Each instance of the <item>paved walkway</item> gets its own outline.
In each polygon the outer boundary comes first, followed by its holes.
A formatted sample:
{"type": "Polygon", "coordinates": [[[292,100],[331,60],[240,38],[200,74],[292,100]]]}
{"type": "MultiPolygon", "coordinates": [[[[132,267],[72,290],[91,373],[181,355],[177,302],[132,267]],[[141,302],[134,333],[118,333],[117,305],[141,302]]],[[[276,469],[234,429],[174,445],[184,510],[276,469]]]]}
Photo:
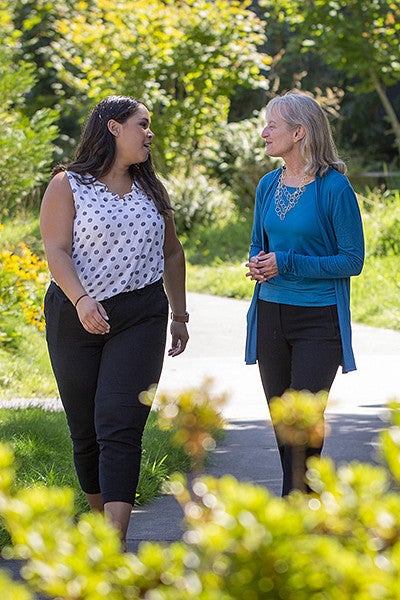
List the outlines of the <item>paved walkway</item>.
{"type": "MultiPolygon", "coordinates": [[[[245,319],[249,302],[190,293],[188,299],[190,341],[184,354],[174,358],[166,356],[159,392],[172,393],[201,385],[205,378],[212,378],[215,393],[227,393],[229,399],[222,413],[229,423],[226,438],[212,455],[208,472],[216,476],[229,473],[240,479],[263,485],[279,496],[281,484],[280,466],[276,446],[256,365],[246,366],[244,360],[245,319]]],[[[326,442],[324,452],[337,462],[355,460],[376,461],[376,435],[384,425],[385,405],[390,398],[400,398],[400,333],[366,326],[353,325],[354,347],[358,371],[343,375],[339,372],[332,388],[327,413],[332,431],[326,442]]],[[[128,533],[128,550],[135,551],[142,540],[170,542],[182,537],[182,513],[174,497],[166,495],[157,499],[148,506],[134,509],[128,533]]],[[[44,406],[58,405],[57,399],[38,402],[44,406]]]]}

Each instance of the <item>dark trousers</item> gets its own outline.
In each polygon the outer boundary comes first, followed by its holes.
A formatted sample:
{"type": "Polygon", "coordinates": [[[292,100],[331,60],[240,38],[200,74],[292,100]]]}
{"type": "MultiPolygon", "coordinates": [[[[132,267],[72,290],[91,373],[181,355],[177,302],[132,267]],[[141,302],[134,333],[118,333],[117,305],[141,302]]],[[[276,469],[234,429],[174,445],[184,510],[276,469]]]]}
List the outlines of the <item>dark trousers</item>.
{"type": "MultiPolygon", "coordinates": [[[[312,307],[294,306],[267,302],[258,300],[258,321],[257,342],[258,362],[263,387],[268,403],[275,397],[281,397],[287,389],[300,391],[305,390],[314,393],[324,390],[330,390],[342,358],[342,347],[336,306],[312,307]]],[[[283,473],[282,495],[287,495],[294,487],[294,480],[298,480],[298,473],[293,473],[295,448],[280,440],[276,433],[283,473]]],[[[304,458],[300,467],[306,473],[306,460],[311,456],[321,454],[323,442],[319,448],[306,447],[303,454],[304,458]]]]}
{"type": "Polygon", "coordinates": [[[101,302],[109,315],[110,333],[103,336],[88,333],[80,323],[75,309],[63,292],[55,283],[51,283],[45,297],[46,335],[51,362],[71,433],[76,471],[83,491],[89,494],[102,493],[103,502],[120,501],[134,503],[140,468],[142,435],[150,408],[139,400],[139,394],[158,382],[161,374],[165,348],[168,311],[168,301],[161,281],[139,290],[120,294],[101,302]]]}

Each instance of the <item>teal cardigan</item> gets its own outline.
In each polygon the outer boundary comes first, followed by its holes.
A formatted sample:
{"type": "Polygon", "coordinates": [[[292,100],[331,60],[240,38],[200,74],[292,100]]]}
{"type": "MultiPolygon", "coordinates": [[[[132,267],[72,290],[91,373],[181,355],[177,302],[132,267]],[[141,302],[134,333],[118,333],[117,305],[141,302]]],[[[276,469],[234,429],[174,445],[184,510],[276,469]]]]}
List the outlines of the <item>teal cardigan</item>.
{"type": "MultiPolygon", "coordinates": [[[[351,339],[350,290],[350,277],[360,274],[364,261],[364,238],[360,212],[356,196],[346,176],[331,168],[325,175],[316,177],[316,194],[317,216],[326,249],[326,256],[309,256],[297,254],[292,250],[276,253],[278,272],[282,274],[289,274],[312,278],[332,278],[334,282],[343,353],[341,362],[343,373],[356,369],[351,339]]],[[[257,187],[252,236],[249,257],[256,255],[262,250],[268,252],[268,238],[264,230],[265,216],[274,195],[281,169],[277,169],[265,175],[260,181],[257,187]]],[[[252,300],[247,315],[247,330],[245,356],[246,364],[255,364],[257,360],[257,303],[261,283],[256,283],[252,300]]]]}

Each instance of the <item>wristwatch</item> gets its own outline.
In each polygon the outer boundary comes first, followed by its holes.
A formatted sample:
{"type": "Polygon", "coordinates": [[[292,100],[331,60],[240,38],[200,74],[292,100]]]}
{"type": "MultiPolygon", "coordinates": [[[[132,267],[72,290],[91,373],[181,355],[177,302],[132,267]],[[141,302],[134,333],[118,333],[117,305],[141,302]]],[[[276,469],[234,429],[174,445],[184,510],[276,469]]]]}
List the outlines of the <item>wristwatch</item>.
{"type": "Polygon", "coordinates": [[[176,322],[184,323],[188,323],[189,321],[189,314],[187,311],[182,315],[177,315],[172,312],[171,313],[171,319],[176,322]]]}

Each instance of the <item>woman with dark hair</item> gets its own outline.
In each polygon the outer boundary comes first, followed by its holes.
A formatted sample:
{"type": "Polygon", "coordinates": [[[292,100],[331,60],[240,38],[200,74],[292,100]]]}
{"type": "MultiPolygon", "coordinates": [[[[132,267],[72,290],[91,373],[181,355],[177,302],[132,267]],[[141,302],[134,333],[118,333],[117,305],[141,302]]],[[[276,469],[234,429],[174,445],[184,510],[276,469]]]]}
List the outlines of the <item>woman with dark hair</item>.
{"type": "MultiPolygon", "coordinates": [[[[258,183],[247,276],[257,282],[248,315],[246,362],[251,365],[258,361],[261,378],[267,401],[283,395],[287,389],[312,392],[329,391],[341,363],[344,373],[356,369],[351,343],[350,298],[350,277],[361,273],[364,257],[364,242],[361,218],[356,196],[345,174],[346,166],[338,157],[327,117],[317,102],[307,94],[291,92],[270,101],[266,109],[267,124],[262,132],[268,156],[283,158],[283,166],[265,175],[258,183]]],[[[293,471],[293,448],[276,435],[283,471],[283,496],[295,488],[294,482],[303,481],[306,465],[300,464],[301,473],[293,471]]],[[[322,442],[319,447],[305,449],[304,457],[321,454],[322,442]]]]}
{"type": "Polygon", "coordinates": [[[150,154],[153,137],[148,110],[142,102],[130,97],[110,96],[101,101],[90,114],[72,164],[57,167],[43,197],[41,208],[41,231],[52,279],[45,298],[46,335],[51,361],[73,441],[74,461],[79,481],[92,510],[103,511],[120,531],[123,548],[136,491],[140,467],[142,434],[150,408],[140,401],[139,395],[159,382],[164,357],[169,302],[171,309],[171,347],[168,354],[175,357],[184,351],[188,340],[185,283],[185,255],[175,232],[173,212],[167,192],[155,173],[150,154]]]}

